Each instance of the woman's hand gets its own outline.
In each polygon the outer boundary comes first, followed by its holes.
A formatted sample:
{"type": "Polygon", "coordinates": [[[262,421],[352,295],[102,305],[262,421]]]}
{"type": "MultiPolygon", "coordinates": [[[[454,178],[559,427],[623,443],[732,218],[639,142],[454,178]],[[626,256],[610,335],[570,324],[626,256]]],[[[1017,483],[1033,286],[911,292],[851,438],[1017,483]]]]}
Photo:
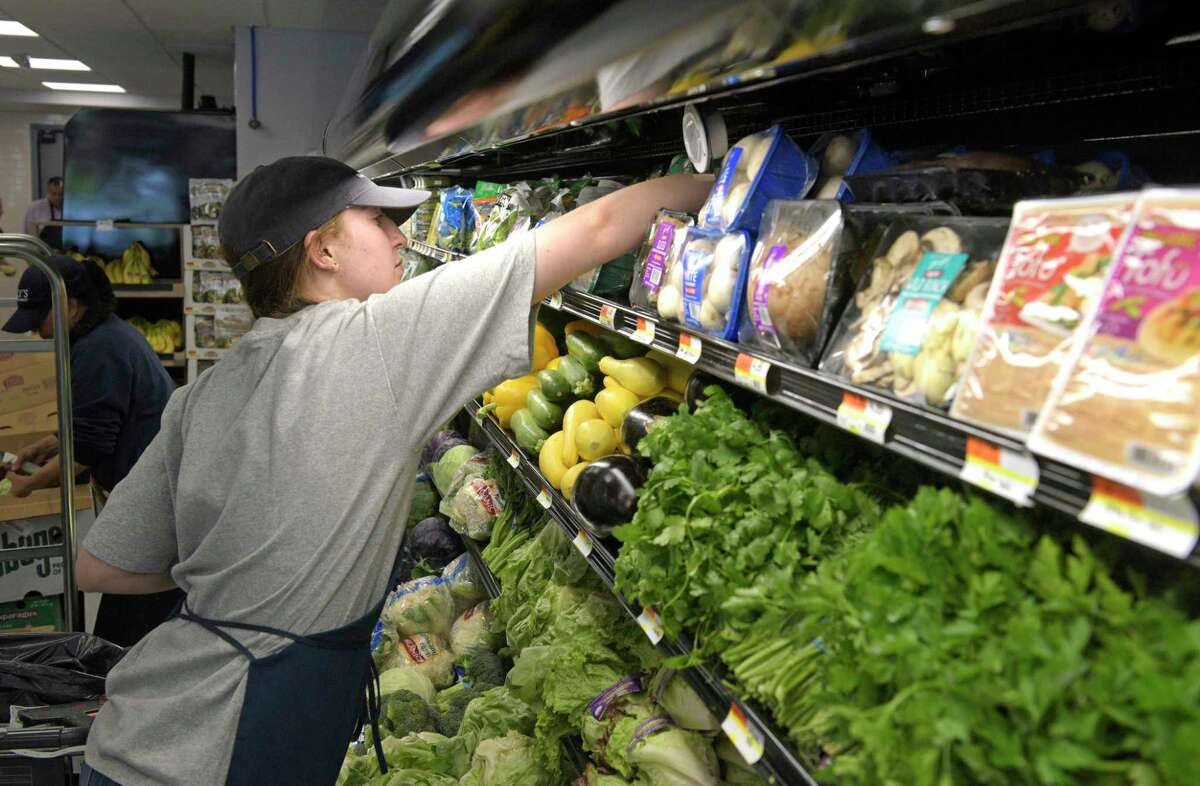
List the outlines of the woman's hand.
{"type": "Polygon", "coordinates": [[[15,460],[10,464],[9,468],[13,473],[22,472],[21,467],[28,462],[41,466],[59,452],[58,438],[54,435],[50,435],[35,443],[24,447],[18,452],[15,460]]]}
{"type": "Polygon", "coordinates": [[[36,488],[32,475],[25,475],[11,472],[6,476],[12,484],[8,495],[17,498],[27,498],[36,488]]]}

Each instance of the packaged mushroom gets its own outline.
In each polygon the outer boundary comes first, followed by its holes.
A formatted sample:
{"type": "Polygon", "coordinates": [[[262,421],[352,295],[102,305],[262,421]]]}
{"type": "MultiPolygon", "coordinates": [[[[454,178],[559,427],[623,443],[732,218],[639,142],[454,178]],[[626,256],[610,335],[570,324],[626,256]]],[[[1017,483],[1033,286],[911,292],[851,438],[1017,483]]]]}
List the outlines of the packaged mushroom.
{"type": "Polygon", "coordinates": [[[689,328],[729,340],[737,338],[744,294],[746,272],[752,244],[749,232],[724,233],[692,227],[687,232],[682,258],[683,294],[683,322],[689,328]]]}
{"type": "Polygon", "coordinates": [[[814,199],[824,199],[853,200],[853,195],[843,179],[847,176],[877,172],[894,167],[897,162],[873,142],[869,131],[865,128],[849,133],[828,133],[821,136],[809,152],[819,161],[819,177],[814,189],[814,199]]]}
{"type": "Polygon", "coordinates": [[[887,388],[900,398],[931,406],[946,407],[951,403],[975,339],[979,320],[1007,226],[1005,219],[931,218],[898,219],[886,232],[871,269],[863,276],[853,301],[847,308],[821,364],[821,370],[848,378],[851,382],[887,388]]]}
{"type": "Polygon", "coordinates": [[[764,213],[759,239],[751,262],[745,291],[746,307],[741,326],[740,341],[778,351],[807,365],[815,363],[846,296],[856,242],[847,228],[843,207],[834,200],[806,201],[780,201],[771,202],[764,213]]]}
{"type": "Polygon", "coordinates": [[[1142,192],[1109,273],[1098,306],[1077,333],[1070,353],[1032,430],[1028,443],[1031,450],[1158,495],[1171,495],[1187,490],[1200,470],[1200,280],[1200,189],[1153,189],[1142,192]]]}
{"type": "Polygon", "coordinates": [[[951,411],[952,416],[1022,437],[1029,432],[1070,349],[1075,332],[1099,302],[1113,255],[1128,225],[1136,194],[1118,194],[1109,196],[1020,202],[1015,208],[1012,223],[984,309],[979,335],[968,363],[968,369],[951,411]]]}
{"type": "Polygon", "coordinates": [[[651,225],[646,239],[638,255],[629,292],[629,300],[632,307],[657,314],[660,295],[664,289],[672,290],[667,293],[668,306],[681,297],[683,282],[680,261],[687,228],[693,226],[694,220],[689,214],[664,209],[659,211],[651,225]]]}
{"type": "Polygon", "coordinates": [[[817,162],[801,149],[776,125],[767,130],[743,138],[728,152],[714,186],[700,215],[700,224],[708,229],[757,231],[762,214],[768,202],[774,199],[796,199],[804,196],[816,181],[818,170],[817,162]]]}

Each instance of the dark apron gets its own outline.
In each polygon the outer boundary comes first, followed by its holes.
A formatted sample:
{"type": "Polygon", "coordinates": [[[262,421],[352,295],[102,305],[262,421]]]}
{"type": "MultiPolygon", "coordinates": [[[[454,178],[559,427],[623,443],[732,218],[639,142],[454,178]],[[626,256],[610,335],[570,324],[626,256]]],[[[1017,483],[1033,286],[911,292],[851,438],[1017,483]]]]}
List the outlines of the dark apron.
{"type": "MultiPolygon", "coordinates": [[[[381,773],[387,773],[378,725],[380,706],[378,675],[370,651],[370,641],[387,595],[371,611],[343,627],[305,636],[266,626],[207,619],[191,613],[184,602],[176,616],[200,625],[227,642],[250,661],[249,670],[226,786],[260,786],[267,783],[328,785],[335,782],[351,742],[370,724],[381,773]],[[258,657],[229,633],[230,629],[260,632],[289,639],[293,642],[270,656],[258,657]]],[[[388,589],[395,586],[398,564],[389,578],[388,589]]]]}

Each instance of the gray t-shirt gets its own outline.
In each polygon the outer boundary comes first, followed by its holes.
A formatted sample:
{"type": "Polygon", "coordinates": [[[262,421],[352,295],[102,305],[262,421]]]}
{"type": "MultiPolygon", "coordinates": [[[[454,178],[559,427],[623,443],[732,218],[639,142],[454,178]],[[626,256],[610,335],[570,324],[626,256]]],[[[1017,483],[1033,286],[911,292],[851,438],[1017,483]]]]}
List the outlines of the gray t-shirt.
{"type": "MultiPolygon", "coordinates": [[[[337,628],[367,613],[382,597],[402,537],[419,450],[437,428],[483,389],[529,370],[533,321],[534,239],[531,233],[463,261],[451,263],[365,301],[326,301],[283,320],[260,319],[219,364],[173,396],[163,416],[161,431],[123,482],[119,484],[82,545],[98,558],[127,572],[171,572],[195,614],[215,619],[263,624],[304,635],[337,628]]],[[[131,650],[108,677],[109,700],[92,727],[85,760],[94,768],[126,786],[210,786],[226,779],[249,663],[223,640],[197,624],[176,619],[161,625],[131,650]]],[[[291,643],[266,634],[230,631],[259,657],[291,643]]]]}

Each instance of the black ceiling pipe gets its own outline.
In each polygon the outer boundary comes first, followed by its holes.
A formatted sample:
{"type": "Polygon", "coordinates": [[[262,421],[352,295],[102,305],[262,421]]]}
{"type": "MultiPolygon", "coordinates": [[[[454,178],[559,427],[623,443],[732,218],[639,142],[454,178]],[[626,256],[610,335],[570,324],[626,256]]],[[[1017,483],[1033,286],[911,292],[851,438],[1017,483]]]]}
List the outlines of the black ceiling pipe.
{"type": "Polygon", "coordinates": [[[195,96],[195,59],[194,54],[185,51],[182,55],[182,76],[181,107],[183,111],[190,111],[194,110],[195,96]]]}

